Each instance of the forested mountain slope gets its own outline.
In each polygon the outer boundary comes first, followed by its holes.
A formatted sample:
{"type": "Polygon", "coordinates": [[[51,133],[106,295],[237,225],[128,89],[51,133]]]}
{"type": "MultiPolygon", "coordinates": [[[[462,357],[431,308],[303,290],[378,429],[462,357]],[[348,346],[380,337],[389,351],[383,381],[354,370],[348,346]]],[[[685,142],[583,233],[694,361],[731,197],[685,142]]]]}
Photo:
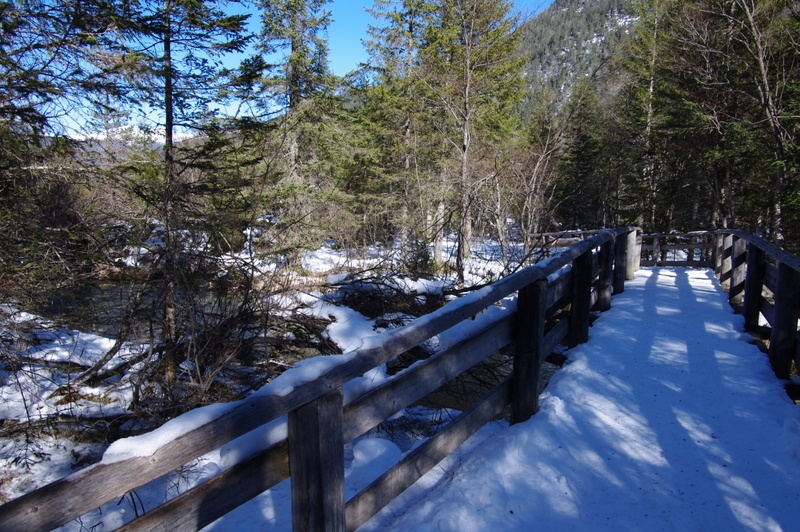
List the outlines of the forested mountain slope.
{"type": "Polygon", "coordinates": [[[557,95],[562,104],[570,93],[571,86],[578,80],[592,73],[614,49],[630,29],[634,19],[630,0],[555,0],[551,6],[524,24],[522,30],[522,49],[526,59],[527,84],[532,95],[542,91],[557,95]]]}

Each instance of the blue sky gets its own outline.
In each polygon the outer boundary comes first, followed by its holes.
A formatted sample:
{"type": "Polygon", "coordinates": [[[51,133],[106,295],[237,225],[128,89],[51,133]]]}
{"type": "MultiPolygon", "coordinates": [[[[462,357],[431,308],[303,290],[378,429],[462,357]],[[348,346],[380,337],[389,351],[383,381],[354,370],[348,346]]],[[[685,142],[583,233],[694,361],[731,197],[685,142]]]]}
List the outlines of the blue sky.
{"type": "MultiPolygon", "coordinates": [[[[367,57],[362,44],[368,25],[374,22],[365,9],[373,5],[373,0],[333,0],[327,5],[332,13],[334,21],[329,27],[328,33],[330,52],[329,58],[332,71],[339,76],[344,75],[353,70],[362,62],[366,61],[367,57]]],[[[517,10],[523,15],[531,15],[547,7],[553,0],[513,0],[517,10]]]]}

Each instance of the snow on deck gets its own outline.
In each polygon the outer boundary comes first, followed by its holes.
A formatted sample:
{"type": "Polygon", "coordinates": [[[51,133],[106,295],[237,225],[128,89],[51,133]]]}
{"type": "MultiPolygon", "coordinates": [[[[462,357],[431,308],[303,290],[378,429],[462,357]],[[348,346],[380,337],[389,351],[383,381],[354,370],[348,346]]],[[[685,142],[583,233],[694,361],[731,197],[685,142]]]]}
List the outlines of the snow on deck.
{"type": "Polygon", "coordinates": [[[521,531],[674,530],[800,530],[800,406],[792,404],[768,364],[766,356],[746,340],[742,317],[733,313],[711,270],[656,268],[640,271],[590,329],[590,341],[568,352],[571,363],[558,372],[541,397],[539,413],[527,422],[513,426],[481,444],[454,469],[444,474],[437,468],[369,522],[361,530],[521,531]]]}

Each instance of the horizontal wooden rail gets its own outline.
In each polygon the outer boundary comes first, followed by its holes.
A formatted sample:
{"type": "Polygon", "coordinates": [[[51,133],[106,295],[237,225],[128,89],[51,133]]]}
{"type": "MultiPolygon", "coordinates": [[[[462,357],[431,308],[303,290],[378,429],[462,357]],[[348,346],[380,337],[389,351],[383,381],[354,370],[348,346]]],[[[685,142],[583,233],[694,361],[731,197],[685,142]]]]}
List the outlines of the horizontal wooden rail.
{"type": "Polygon", "coordinates": [[[544,262],[523,269],[396,330],[382,334],[315,379],[299,385],[286,395],[258,393],[236,404],[219,417],[167,443],[151,454],[110,463],[98,463],[1,506],[0,521],[3,530],[50,530],[79,517],[269,422],[288,424],[288,437],[123,526],[125,530],[180,530],[201,528],[291,475],[294,530],[354,530],[460,444],[488,420],[496,418],[509,408],[511,422],[523,421],[538,410],[539,365],[558,343],[576,344],[587,340],[590,311],[610,308],[612,294],[621,292],[638,264],[636,229],[624,227],[597,233],[578,242],[544,262]],[[511,376],[476,402],[439,435],[425,443],[350,501],[344,502],[343,443],[351,441],[506,346],[514,345],[511,376]],[[494,321],[479,319],[482,324],[468,339],[396,375],[378,387],[343,404],[341,388],[345,383],[413,348],[517,292],[517,311],[494,321]]]}
{"type": "Polygon", "coordinates": [[[642,235],[641,256],[640,266],[710,267],[714,265],[715,238],[713,234],[706,232],[695,232],[684,234],[656,234],[642,235]]]}

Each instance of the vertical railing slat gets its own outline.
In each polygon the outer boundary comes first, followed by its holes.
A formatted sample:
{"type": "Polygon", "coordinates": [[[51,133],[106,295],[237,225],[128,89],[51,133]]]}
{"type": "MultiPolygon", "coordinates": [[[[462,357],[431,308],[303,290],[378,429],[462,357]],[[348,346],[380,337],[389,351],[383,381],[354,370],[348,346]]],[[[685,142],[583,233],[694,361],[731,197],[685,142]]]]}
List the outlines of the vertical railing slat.
{"type": "Polygon", "coordinates": [[[613,279],[614,274],[613,270],[614,258],[614,240],[612,239],[601,245],[599,255],[599,274],[597,288],[597,301],[594,307],[600,311],[605,311],[611,308],[611,302],[613,279]]]}
{"type": "Polygon", "coordinates": [[[762,293],[766,267],[765,254],[763,250],[757,246],[749,243],[747,251],[747,260],[744,295],[744,308],[743,312],[745,323],[745,327],[749,330],[755,330],[759,325],[759,316],[762,305],[762,293]]]}
{"type": "Polygon", "coordinates": [[[724,234],[718,233],[715,235],[713,255],[714,269],[715,275],[720,279],[722,271],[722,266],[724,247],[724,234]]]}
{"type": "Polygon", "coordinates": [[[778,282],[775,294],[775,315],[770,338],[769,355],[773,368],[778,378],[785,379],[789,378],[791,363],[794,357],[799,314],[798,309],[798,299],[800,295],[800,274],[782,262],[778,269],[778,282]]]}
{"type": "Polygon", "coordinates": [[[653,247],[652,254],[653,266],[658,266],[661,260],[661,250],[660,237],[656,235],[653,239],[653,247]]]}
{"type": "Polygon", "coordinates": [[[742,304],[745,281],[746,255],[747,248],[745,240],[734,236],[732,244],[731,257],[731,281],[729,289],[729,301],[731,305],[737,306],[742,304]]]}
{"type": "Polygon", "coordinates": [[[343,420],[343,393],[338,388],[289,413],[288,419],[289,459],[291,478],[292,529],[296,532],[345,532],[343,420]]]}
{"type": "Polygon", "coordinates": [[[631,280],[635,278],[635,274],[640,268],[642,248],[642,240],[638,230],[634,229],[628,233],[627,240],[626,270],[625,279],[627,280],[631,280]]]}
{"type": "Polygon", "coordinates": [[[592,250],[584,253],[574,260],[572,267],[572,298],[570,316],[570,331],[568,339],[569,346],[573,347],[588,340],[591,302],[592,274],[592,250]]]}
{"type": "Polygon", "coordinates": [[[730,287],[732,264],[732,250],[733,236],[730,234],[724,234],[723,238],[723,242],[721,250],[721,266],[719,278],[722,286],[725,291],[729,291],[730,287]]]}
{"type": "Polygon", "coordinates": [[[548,284],[546,278],[531,284],[519,291],[515,327],[515,344],[511,385],[511,424],[525,421],[538,411],[538,385],[541,362],[546,355],[543,351],[544,330],[548,284]]]}
{"type": "Polygon", "coordinates": [[[614,247],[615,253],[614,264],[613,287],[613,293],[618,294],[624,292],[624,285],[627,275],[628,253],[635,253],[635,246],[629,249],[629,239],[630,233],[624,234],[616,236],[614,247]]]}

